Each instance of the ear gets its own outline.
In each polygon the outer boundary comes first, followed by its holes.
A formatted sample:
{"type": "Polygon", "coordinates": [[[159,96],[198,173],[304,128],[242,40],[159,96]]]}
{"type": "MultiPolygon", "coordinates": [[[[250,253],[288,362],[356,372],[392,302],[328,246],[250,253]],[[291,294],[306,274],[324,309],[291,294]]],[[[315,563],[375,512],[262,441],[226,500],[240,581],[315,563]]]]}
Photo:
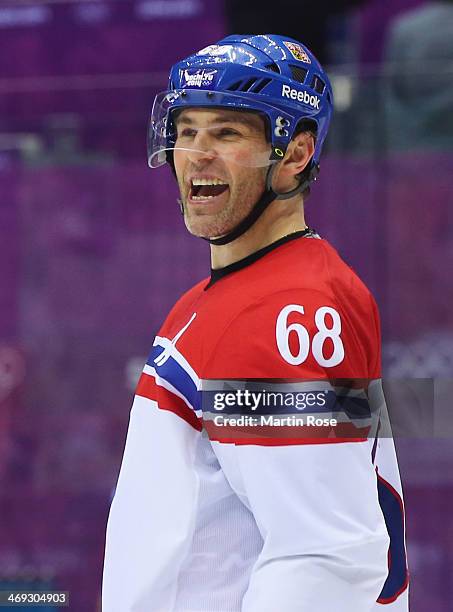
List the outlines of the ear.
{"type": "Polygon", "coordinates": [[[306,168],[313,156],[315,146],[313,133],[306,131],[296,135],[289,145],[284,158],[279,164],[274,175],[273,186],[278,192],[286,192],[296,187],[298,182],[297,176],[306,168]]]}

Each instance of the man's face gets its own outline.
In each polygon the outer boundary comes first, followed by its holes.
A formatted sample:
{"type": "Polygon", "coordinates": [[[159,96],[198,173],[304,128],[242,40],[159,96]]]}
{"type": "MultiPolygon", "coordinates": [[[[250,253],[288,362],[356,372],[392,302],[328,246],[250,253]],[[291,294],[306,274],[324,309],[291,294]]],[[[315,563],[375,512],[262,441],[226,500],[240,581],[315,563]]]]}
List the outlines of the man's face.
{"type": "Polygon", "coordinates": [[[229,233],[250,212],[264,190],[266,173],[270,147],[265,138],[264,120],[257,113],[216,109],[205,109],[189,108],[182,111],[176,119],[177,137],[174,153],[174,162],[184,210],[184,219],[189,232],[200,237],[218,237],[229,233]]]}

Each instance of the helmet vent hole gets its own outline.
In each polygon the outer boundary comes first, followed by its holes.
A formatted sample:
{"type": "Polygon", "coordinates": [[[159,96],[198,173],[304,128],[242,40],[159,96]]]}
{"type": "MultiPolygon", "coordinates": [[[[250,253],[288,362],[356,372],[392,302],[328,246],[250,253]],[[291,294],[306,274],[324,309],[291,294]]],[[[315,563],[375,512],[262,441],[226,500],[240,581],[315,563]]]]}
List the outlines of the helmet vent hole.
{"type": "Polygon", "coordinates": [[[271,81],[271,79],[270,79],[264,78],[266,79],[262,79],[256,83],[256,84],[253,88],[253,92],[256,93],[258,93],[262,91],[271,81]]]}
{"type": "Polygon", "coordinates": [[[305,81],[308,70],[299,66],[291,65],[290,66],[290,67],[293,79],[300,83],[304,83],[305,81]]]}
{"type": "Polygon", "coordinates": [[[237,91],[240,87],[243,81],[238,81],[236,82],[227,88],[230,91],[237,91]]]}
{"type": "Polygon", "coordinates": [[[274,63],[273,63],[265,66],[266,69],[276,73],[280,73],[279,67],[274,63]]]}
{"type": "Polygon", "coordinates": [[[313,89],[318,93],[321,94],[323,93],[325,88],[325,84],[319,77],[315,75],[312,82],[311,87],[313,89]]]}
{"type": "Polygon", "coordinates": [[[251,78],[247,80],[241,88],[241,91],[249,91],[256,82],[258,80],[255,78],[251,78]]]}
{"type": "Polygon", "coordinates": [[[259,93],[271,82],[271,78],[266,78],[258,79],[255,77],[245,80],[238,81],[227,87],[228,91],[250,91],[254,93],[259,93]]]}

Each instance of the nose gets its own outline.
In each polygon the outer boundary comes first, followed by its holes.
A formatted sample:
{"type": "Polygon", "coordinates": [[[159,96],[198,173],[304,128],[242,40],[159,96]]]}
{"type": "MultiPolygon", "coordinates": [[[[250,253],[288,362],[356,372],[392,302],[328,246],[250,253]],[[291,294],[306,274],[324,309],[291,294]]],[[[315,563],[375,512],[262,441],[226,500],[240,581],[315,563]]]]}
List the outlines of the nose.
{"type": "Polygon", "coordinates": [[[193,140],[188,153],[188,158],[193,162],[198,162],[206,160],[213,160],[218,156],[218,152],[216,150],[214,140],[210,134],[207,131],[199,130],[193,140]]]}

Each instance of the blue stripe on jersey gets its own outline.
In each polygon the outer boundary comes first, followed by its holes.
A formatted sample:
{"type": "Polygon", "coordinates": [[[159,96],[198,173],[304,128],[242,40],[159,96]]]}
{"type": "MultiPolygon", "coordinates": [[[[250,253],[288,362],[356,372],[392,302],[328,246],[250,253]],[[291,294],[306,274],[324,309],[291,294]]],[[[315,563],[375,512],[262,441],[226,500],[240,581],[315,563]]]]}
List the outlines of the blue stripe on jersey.
{"type": "Polygon", "coordinates": [[[184,369],[172,356],[169,356],[162,365],[158,365],[154,362],[165,349],[160,346],[154,346],[152,349],[147,361],[147,365],[153,367],[158,375],[173,386],[178,392],[182,394],[195,410],[201,410],[201,392],[197,390],[196,386],[189,374],[184,369]]]}
{"type": "Polygon", "coordinates": [[[408,579],[407,564],[405,546],[404,523],[404,513],[402,501],[397,491],[378,474],[378,493],[379,503],[381,507],[390,539],[390,546],[389,553],[390,564],[388,576],[378,600],[383,603],[394,601],[399,594],[406,588],[408,579]]]}

